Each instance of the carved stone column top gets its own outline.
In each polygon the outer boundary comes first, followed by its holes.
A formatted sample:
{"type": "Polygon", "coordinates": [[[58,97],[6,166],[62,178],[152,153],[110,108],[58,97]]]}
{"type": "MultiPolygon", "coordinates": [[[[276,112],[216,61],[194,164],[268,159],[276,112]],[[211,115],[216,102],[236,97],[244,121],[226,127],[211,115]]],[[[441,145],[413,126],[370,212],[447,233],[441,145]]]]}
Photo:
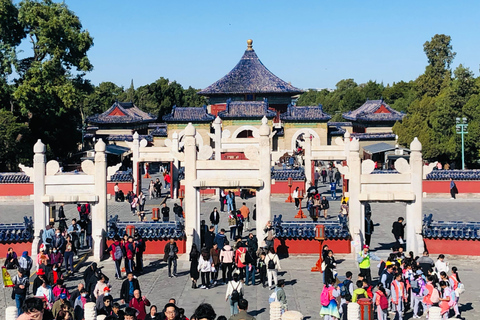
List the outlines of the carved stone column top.
{"type": "Polygon", "coordinates": [[[99,139],[97,143],[95,145],[95,152],[105,152],[106,148],[106,144],[104,143],[102,139],[99,139]]]}
{"type": "Polygon", "coordinates": [[[194,137],[196,134],[196,129],[191,122],[189,123],[188,124],[185,129],[185,136],[189,136],[194,137]]]}
{"type": "Polygon", "coordinates": [[[360,147],[359,144],[359,140],[355,138],[351,140],[350,147],[350,151],[355,152],[359,152],[360,147]]]}
{"type": "Polygon", "coordinates": [[[34,146],[34,153],[45,153],[46,151],[46,147],[41,140],[42,139],[38,139],[34,146]]]}
{"type": "Polygon", "coordinates": [[[413,141],[412,141],[410,145],[410,149],[411,151],[415,151],[419,152],[422,151],[422,145],[420,141],[419,141],[417,137],[415,137],[413,141]]]}

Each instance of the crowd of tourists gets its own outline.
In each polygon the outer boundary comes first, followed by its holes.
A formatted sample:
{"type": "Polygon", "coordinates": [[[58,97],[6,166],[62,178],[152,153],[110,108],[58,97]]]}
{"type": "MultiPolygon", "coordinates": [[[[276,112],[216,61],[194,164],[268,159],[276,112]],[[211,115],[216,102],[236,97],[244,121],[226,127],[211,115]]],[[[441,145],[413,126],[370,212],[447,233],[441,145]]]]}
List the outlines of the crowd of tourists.
{"type": "Polygon", "coordinates": [[[406,311],[412,310],[414,318],[419,318],[422,314],[428,316],[429,309],[433,306],[437,306],[441,308],[442,319],[447,319],[453,316],[460,318],[459,299],[465,290],[456,267],[450,267],[443,254],[439,255],[436,263],[429,257],[429,253],[425,251],[422,257],[415,257],[412,252],[405,256],[402,246],[394,247],[387,260],[383,261],[369,250],[369,245],[364,245],[362,250],[357,256],[360,272],[355,280],[351,271],[346,272],[344,281],[340,282],[337,276],[335,259],[332,251],[326,245],[322,249],[324,277],[324,286],[320,296],[321,306],[320,315],[327,320],[341,319],[348,320],[347,314],[348,303],[356,302],[361,298],[367,298],[372,299],[375,312],[378,320],[386,320],[389,313],[393,314],[394,319],[402,320],[406,311]],[[379,261],[378,279],[373,281],[370,268],[372,260],[379,261]]]}

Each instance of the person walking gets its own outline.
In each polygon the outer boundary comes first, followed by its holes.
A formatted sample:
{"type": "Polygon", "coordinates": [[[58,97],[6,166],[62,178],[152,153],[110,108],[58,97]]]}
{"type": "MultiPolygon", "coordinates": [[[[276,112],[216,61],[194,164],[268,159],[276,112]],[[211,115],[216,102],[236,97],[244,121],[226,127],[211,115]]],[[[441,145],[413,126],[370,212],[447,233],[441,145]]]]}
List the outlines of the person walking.
{"type": "Polygon", "coordinates": [[[227,210],[230,212],[234,210],[233,205],[233,197],[234,197],[231,191],[230,190],[226,196],[227,208],[227,210]]]}
{"type": "Polygon", "coordinates": [[[264,233],[264,240],[266,245],[266,249],[273,248],[274,246],[275,233],[275,229],[272,225],[272,221],[268,221],[263,231],[264,233]]]}
{"type": "Polygon", "coordinates": [[[152,179],[149,184],[148,191],[150,201],[151,200],[154,198],[155,198],[155,184],[152,179]]]}
{"type": "Polygon", "coordinates": [[[328,216],[329,202],[326,197],[327,196],[323,196],[321,201],[320,206],[321,210],[323,210],[323,213],[324,219],[328,219],[328,216]]]}
{"type": "Polygon", "coordinates": [[[22,254],[22,255],[18,260],[19,268],[23,269],[25,276],[29,278],[30,276],[31,269],[33,265],[33,261],[28,255],[28,251],[24,251],[22,254]]]}
{"type": "Polygon", "coordinates": [[[450,178],[450,189],[451,199],[456,199],[456,194],[458,194],[458,190],[456,185],[453,179],[454,178],[450,178]]]}
{"type": "Polygon", "coordinates": [[[135,250],[135,246],[133,241],[133,237],[129,236],[127,242],[124,246],[125,255],[126,259],[126,263],[125,268],[127,273],[135,271],[134,270],[134,262],[135,250]]]}
{"type": "Polygon", "coordinates": [[[189,254],[190,268],[190,272],[189,272],[192,282],[192,288],[195,289],[197,288],[197,281],[199,277],[199,272],[198,268],[199,262],[200,252],[199,252],[195,243],[193,243],[192,246],[191,250],[189,254]]]}
{"type": "Polygon", "coordinates": [[[219,201],[220,203],[220,210],[221,212],[225,212],[224,208],[226,203],[226,195],[224,190],[222,188],[220,191],[219,201]]]}
{"type": "Polygon", "coordinates": [[[456,298],[455,299],[455,303],[453,307],[455,312],[455,316],[459,319],[461,315],[459,309],[459,296],[464,293],[464,287],[459,277],[458,271],[457,267],[453,266],[451,269],[451,274],[448,281],[449,281],[450,285],[454,291],[455,293],[456,298]]]}
{"type": "Polygon", "coordinates": [[[388,312],[388,303],[389,305],[387,294],[385,289],[382,284],[378,284],[378,289],[375,293],[373,300],[374,301],[376,306],[377,320],[387,320],[388,312]]]}
{"type": "Polygon", "coordinates": [[[369,246],[370,246],[371,238],[371,236],[374,231],[374,224],[372,220],[371,219],[371,214],[369,213],[367,214],[366,212],[365,217],[364,225],[365,231],[365,244],[369,246]]]}
{"type": "Polygon", "coordinates": [[[325,258],[324,262],[325,266],[324,275],[324,283],[326,284],[331,283],[332,279],[335,279],[334,270],[336,268],[336,264],[335,259],[333,255],[333,251],[329,249],[328,254],[325,258]]]}
{"type": "Polygon", "coordinates": [[[213,265],[213,261],[208,250],[206,249],[202,249],[201,254],[199,258],[198,265],[198,269],[200,273],[202,281],[202,286],[199,288],[204,289],[209,289],[210,287],[210,276],[212,269],[213,265]]]}
{"type": "MultiPolygon", "coordinates": [[[[235,252],[235,265],[240,272],[240,279],[244,279],[245,273],[247,251],[247,249],[241,241],[237,241],[237,249],[235,252]]],[[[237,240],[241,240],[241,238],[237,236],[237,240]]]]}
{"type": "Polygon", "coordinates": [[[223,283],[227,283],[227,278],[230,282],[232,279],[233,264],[234,258],[234,252],[232,248],[229,244],[227,240],[225,244],[223,247],[220,251],[220,259],[222,270],[222,281],[223,283]]]}
{"type": "Polygon", "coordinates": [[[17,310],[17,314],[19,317],[22,313],[22,307],[27,295],[30,283],[29,279],[26,275],[25,270],[18,268],[17,271],[17,275],[12,278],[13,290],[13,294],[16,304],[17,310]]]}
{"type": "Polygon", "coordinates": [[[120,299],[122,304],[128,303],[133,299],[135,290],[140,290],[140,286],[138,280],[135,278],[131,272],[127,274],[127,279],[124,280],[121,287],[120,294],[120,299]]]}
{"type": "Polygon", "coordinates": [[[396,241],[396,244],[399,248],[399,246],[403,246],[404,242],[404,234],[405,224],[403,224],[404,219],[403,217],[399,217],[398,220],[393,223],[392,228],[392,232],[394,236],[396,241]]]}
{"type": "Polygon", "coordinates": [[[234,315],[239,313],[238,306],[239,301],[244,298],[243,297],[244,293],[243,283],[239,280],[239,276],[238,274],[234,274],[233,276],[233,280],[229,281],[227,285],[227,289],[225,297],[225,301],[228,301],[230,306],[230,311],[231,315],[234,315]]]}
{"type": "Polygon", "coordinates": [[[337,199],[336,194],[336,188],[337,186],[335,181],[331,181],[330,184],[331,198],[332,200],[336,200],[337,199]]]}
{"type": "Polygon", "coordinates": [[[249,225],[250,215],[250,211],[248,207],[247,208],[245,201],[244,203],[243,201],[242,206],[240,209],[241,214],[243,218],[245,226],[245,230],[248,231],[250,230],[249,225]]]}
{"type": "Polygon", "coordinates": [[[162,184],[159,179],[160,178],[157,178],[154,184],[155,192],[155,196],[158,198],[162,197],[161,196],[162,184]]]}
{"type": "Polygon", "coordinates": [[[210,215],[210,219],[211,225],[215,226],[214,227],[215,233],[216,235],[218,232],[218,228],[220,220],[220,215],[217,209],[217,207],[214,207],[214,208],[210,215]]]}
{"type": "Polygon", "coordinates": [[[294,190],[292,195],[294,199],[295,204],[295,208],[298,209],[299,209],[299,203],[300,205],[299,198],[299,187],[296,187],[295,190],[294,190]]]}
{"type": "Polygon", "coordinates": [[[278,274],[278,270],[281,270],[280,262],[278,256],[275,252],[273,247],[270,247],[268,253],[265,258],[265,263],[267,267],[267,275],[269,288],[272,290],[277,284],[278,286],[278,280],[277,276],[278,274]]]}
{"type": "Polygon", "coordinates": [[[337,185],[337,186],[341,187],[341,174],[338,169],[335,172],[334,177],[335,181],[337,185]]]}
{"type": "Polygon", "coordinates": [[[219,233],[216,234],[213,243],[217,245],[220,250],[222,250],[226,242],[228,242],[227,238],[226,240],[225,231],[226,233],[225,229],[222,228],[219,233]]]}
{"type": "Polygon", "coordinates": [[[232,211],[230,211],[230,213],[228,217],[228,222],[230,230],[230,239],[231,241],[235,240],[237,227],[237,219],[235,213],[232,211]]]}
{"type": "Polygon", "coordinates": [[[323,167],[321,172],[322,182],[324,184],[326,184],[327,175],[327,171],[326,171],[325,167],[323,167]]]}
{"type": "Polygon", "coordinates": [[[283,279],[279,279],[278,282],[277,286],[274,293],[276,302],[277,301],[280,302],[281,306],[281,310],[282,314],[286,311],[288,311],[288,305],[286,295],[284,289],[285,284],[285,280],[283,279]]]}
{"type": "Polygon", "coordinates": [[[240,299],[238,303],[238,310],[239,310],[238,314],[234,315],[233,315],[227,320],[256,320],[255,317],[252,316],[247,313],[248,307],[248,301],[244,299],[240,299]]]}
{"type": "Polygon", "coordinates": [[[371,271],[370,269],[371,261],[372,260],[380,261],[381,259],[377,256],[374,254],[369,252],[369,246],[365,244],[362,251],[358,254],[357,261],[359,263],[360,273],[361,274],[366,278],[369,284],[373,283],[372,282],[371,271]]]}
{"type": "Polygon", "coordinates": [[[173,277],[177,277],[177,263],[178,255],[177,257],[178,249],[178,248],[174,238],[170,238],[169,243],[166,244],[164,248],[164,257],[163,261],[168,263],[168,275],[171,279],[172,276],[171,269],[173,263],[173,277]]]}
{"type": "Polygon", "coordinates": [[[245,220],[240,210],[238,210],[237,213],[236,217],[237,227],[237,237],[238,235],[241,239],[243,236],[243,232],[244,224],[245,220]]]}
{"type": "Polygon", "coordinates": [[[314,183],[315,187],[318,187],[318,183],[320,176],[319,172],[318,171],[317,169],[314,174],[314,183]]]}
{"type": "Polygon", "coordinates": [[[403,320],[403,314],[405,310],[405,304],[407,301],[407,297],[406,293],[405,284],[402,280],[402,272],[395,274],[395,279],[392,283],[391,290],[392,310],[396,313],[395,318],[399,320],[403,320]]]}
{"type": "Polygon", "coordinates": [[[62,233],[66,231],[67,230],[67,226],[66,221],[67,219],[64,212],[64,207],[62,203],[59,208],[58,213],[59,229],[60,229],[62,233]]]}
{"type": "Polygon", "coordinates": [[[143,254],[146,250],[146,246],[145,242],[141,236],[137,233],[135,233],[135,241],[134,245],[135,249],[135,270],[138,274],[143,272],[143,254]]]}
{"type": "Polygon", "coordinates": [[[220,265],[220,251],[217,244],[213,244],[213,246],[210,250],[210,254],[213,263],[211,273],[211,282],[214,287],[217,283],[220,265]]]}
{"type": "Polygon", "coordinates": [[[340,294],[340,290],[335,287],[335,279],[332,282],[324,286],[321,294],[321,305],[320,316],[325,318],[323,320],[336,320],[340,318],[340,315],[338,309],[338,305],[336,299],[340,294]],[[325,302],[322,298],[325,297],[325,302]]]}
{"type": "Polygon", "coordinates": [[[170,210],[169,206],[168,208],[165,201],[161,209],[162,217],[162,221],[164,222],[168,222],[169,220],[169,216],[170,210]]]}
{"type": "Polygon", "coordinates": [[[141,290],[138,289],[134,290],[134,297],[130,300],[129,305],[129,307],[133,308],[138,311],[136,318],[138,320],[145,320],[146,314],[146,307],[151,305],[149,300],[144,296],[142,296],[140,291],[141,290]]]}

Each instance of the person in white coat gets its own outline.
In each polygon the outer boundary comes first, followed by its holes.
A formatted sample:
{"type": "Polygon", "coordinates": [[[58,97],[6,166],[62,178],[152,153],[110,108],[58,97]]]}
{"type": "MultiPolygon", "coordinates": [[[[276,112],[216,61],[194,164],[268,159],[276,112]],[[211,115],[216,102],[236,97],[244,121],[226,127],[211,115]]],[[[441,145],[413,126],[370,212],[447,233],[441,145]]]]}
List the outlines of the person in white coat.
{"type": "Polygon", "coordinates": [[[214,267],[213,260],[208,250],[202,249],[201,256],[200,254],[198,265],[198,271],[199,271],[201,275],[202,283],[201,289],[209,289],[210,287],[210,275],[214,267]]]}
{"type": "Polygon", "coordinates": [[[435,264],[435,268],[438,274],[439,274],[443,271],[448,274],[449,270],[449,266],[448,262],[445,261],[445,256],[442,254],[440,254],[435,264]]]}
{"type": "Polygon", "coordinates": [[[239,310],[238,309],[238,303],[243,297],[244,293],[244,289],[242,281],[240,281],[239,276],[236,272],[234,275],[233,273],[233,280],[229,281],[227,285],[227,289],[225,297],[225,301],[229,301],[231,315],[233,315],[238,314],[239,310]],[[236,291],[235,295],[234,291],[236,291]]]}
{"type": "Polygon", "coordinates": [[[268,252],[265,258],[265,262],[267,269],[267,276],[269,288],[272,290],[273,289],[277,286],[278,282],[277,273],[278,275],[278,270],[281,270],[280,262],[278,256],[275,252],[273,247],[270,247],[268,252]],[[273,279],[274,284],[273,286],[272,281],[273,279]]]}

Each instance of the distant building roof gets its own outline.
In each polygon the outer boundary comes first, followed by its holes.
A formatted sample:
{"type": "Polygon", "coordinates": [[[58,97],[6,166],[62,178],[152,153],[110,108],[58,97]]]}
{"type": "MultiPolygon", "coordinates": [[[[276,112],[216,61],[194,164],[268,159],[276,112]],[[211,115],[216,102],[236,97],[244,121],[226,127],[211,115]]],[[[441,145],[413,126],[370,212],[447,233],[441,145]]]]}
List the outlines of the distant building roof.
{"type": "Polygon", "coordinates": [[[323,107],[320,103],[318,106],[295,106],[289,105],[286,112],[280,115],[280,119],[286,121],[328,121],[332,117],[323,111],[323,107]]]}
{"type": "MultiPolygon", "coordinates": [[[[108,135],[103,138],[107,141],[133,141],[133,135],[131,134],[121,134],[117,135],[108,135]]],[[[139,135],[139,140],[145,139],[146,140],[149,142],[151,142],[153,141],[153,137],[150,135],[139,135]]]]}
{"type": "Polygon", "coordinates": [[[263,118],[264,116],[268,118],[273,118],[276,116],[276,112],[268,109],[268,103],[266,99],[262,101],[232,101],[227,99],[226,110],[218,112],[218,116],[222,119],[237,118],[263,118]]]}
{"type": "Polygon", "coordinates": [[[387,104],[383,100],[368,100],[361,106],[355,110],[347,112],[343,114],[343,118],[352,121],[379,122],[393,122],[402,120],[405,115],[404,113],[397,111],[392,108],[387,104]]]}
{"type": "MultiPolygon", "coordinates": [[[[150,135],[154,137],[166,137],[168,136],[167,131],[167,127],[166,123],[162,124],[156,124],[156,126],[154,130],[150,132],[150,135]]],[[[149,128],[151,128],[150,126],[149,124],[149,128]]]]}
{"type": "Polygon", "coordinates": [[[364,151],[370,154],[383,153],[387,151],[395,150],[395,146],[387,143],[381,142],[382,143],[378,143],[370,145],[363,147],[364,151]]]}
{"type": "Polygon", "coordinates": [[[131,102],[119,102],[117,101],[106,111],[104,113],[91,116],[87,118],[87,122],[91,124],[121,123],[145,123],[154,122],[156,119],[156,117],[141,110],[131,102]]]}
{"type": "Polygon", "coordinates": [[[213,95],[232,94],[265,93],[287,93],[291,95],[302,93],[301,89],[294,87],[276,76],[265,67],[252,48],[252,41],[249,39],[247,49],[239,62],[229,73],[219,80],[208,87],[197,93],[203,95],[209,96],[213,95]]]}
{"type": "Polygon", "coordinates": [[[206,106],[200,107],[181,107],[173,106],[171,113],[164,116],[162,118],[165,122],[169,122],[173,123],[178,122],[208,122],[212,121],[216,118],[207,112],[206,106]]]}

